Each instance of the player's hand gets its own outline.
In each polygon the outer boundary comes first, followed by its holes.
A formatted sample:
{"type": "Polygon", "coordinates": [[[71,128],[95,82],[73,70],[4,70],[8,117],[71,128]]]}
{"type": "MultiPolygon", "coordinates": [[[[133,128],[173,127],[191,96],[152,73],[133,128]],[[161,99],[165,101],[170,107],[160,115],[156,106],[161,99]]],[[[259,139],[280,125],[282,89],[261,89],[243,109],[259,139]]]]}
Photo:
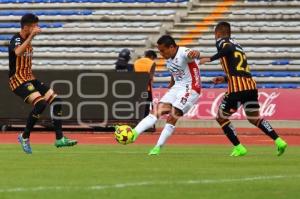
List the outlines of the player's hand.
{"type": "Polygon", "coordinates": [[[224,83],[225,81],[225,77],[221,76],[217,76],[219,77],[214,77],[212,80],[213,83],[216,84],[224,83]]]}
{"type": "Polygon", "coordinates": [[[30,35],[32,38],[41,32],[41,28],[37,26],[33,28],[30,35]]]}
{"type": "Polygon", "coordinates": [[[205,57],[200,59],[200,64],[204,64],[211,61],[210,58],[211,57],[205,57]]]}
{"type": "Polygon", "coordinates": [[[192,50],[188,53],[188,57],[191,59],[199,59],[200,57],[200,52],[196,50],[192,50]]]}

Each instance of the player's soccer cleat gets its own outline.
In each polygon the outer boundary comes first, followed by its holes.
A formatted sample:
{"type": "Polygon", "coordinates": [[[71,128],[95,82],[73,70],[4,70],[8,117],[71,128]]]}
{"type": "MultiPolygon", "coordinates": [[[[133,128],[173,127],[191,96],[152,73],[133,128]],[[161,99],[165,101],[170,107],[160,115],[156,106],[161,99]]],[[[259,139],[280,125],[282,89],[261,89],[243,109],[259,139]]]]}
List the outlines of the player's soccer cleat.
{"type": "Polygon", "coordinates": [[[234,147],[232,152],[230,156],[236,157],[241,156],[243,156],[247,154],[247,149],[241,144],[238,145],[234,147]]]}
{"type": "Polygon", "coordinates": [[[285,151],[287,147],[287,143],[282,139],[279,137],[275,140],[275,144],[277,148],[277,156],[281,156],[285,151]]]}
{"type": "Polygon", "coordinates": [[[131,143],[135,142],[138,136],[138,134],[135,129],[132,129],[133,135],[131,143]]]}
{"type": "Polygon", "coordinates": [[[29,137],[28,139],[24,139],[22,136],[22,134],[19,134],[18,137],[18,141],[21,145],[24,152],[28,154],[32,154],[32,150],[30,144],[29,137]]]}
{"type": "Polygon", "coordinates": [[[77,140],[71,140],[66,137],[64,137],[60,139],[55,141],[55,144],[54,144],[57,148],[62,147],[66,147],[73,146],[77,144],[77,140]]]}
{"type": "Polygon", "coordinates": [[[155,148],[152,148],[148,154],[149,155],[159,155],[160,153],[161,147],[157,146],[153,147],[155,148]]]}

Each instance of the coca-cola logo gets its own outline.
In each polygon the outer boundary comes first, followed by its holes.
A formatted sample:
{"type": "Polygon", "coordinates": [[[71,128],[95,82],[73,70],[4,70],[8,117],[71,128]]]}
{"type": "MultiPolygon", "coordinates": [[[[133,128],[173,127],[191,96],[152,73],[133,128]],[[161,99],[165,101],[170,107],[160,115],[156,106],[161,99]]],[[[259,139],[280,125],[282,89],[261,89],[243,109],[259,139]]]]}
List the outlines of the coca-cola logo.
{"type": "MultiPolygon", "coordinates": [[[[260,115],[263,117],[268,117],[273,116],[276,112],[276,105],[274,102],[274,100],[281,94],[276,92],[269,93],[263,92],[259,92],[258,96],[258,100],[260,105],[260,115]]],[[[212,103],[211,108],[208,110],[207,108],[206,111],[207,113],[213,115],[211,116],[216,117],[217,112],[219,108],[219,106],[223,98],[224,94],[225,93],[220,93],[212,103]]],[[[243,107],[244,106],[240,106],[238,110],[231,116],[233,120],[234,119],[244,119],[246,115],[244,110],[243,107]]],[[[248,103],[252,103],[254,102],[250,102],[248,103]]]]}

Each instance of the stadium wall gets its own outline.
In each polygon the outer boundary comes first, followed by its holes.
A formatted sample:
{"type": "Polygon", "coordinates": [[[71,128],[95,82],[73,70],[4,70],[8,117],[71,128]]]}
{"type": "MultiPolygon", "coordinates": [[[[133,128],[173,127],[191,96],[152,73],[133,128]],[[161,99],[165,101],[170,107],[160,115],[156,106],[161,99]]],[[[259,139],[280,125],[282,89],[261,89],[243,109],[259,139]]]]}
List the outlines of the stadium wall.
{"type": "MultiPolygon", "coordinates": [[[[143,118],[145,113],[145,107],[147,103],[147,88],[149,77],[148,73],[118,73],[113,71],[81,70],[64,71],[64,70],[42,70],[35,71],[35,75],[39,80],[43,81],[56,91],[62,100],[63,110],[64,113],[61,119],[66,123],[75,125],[104,127],[114,123],[131,122],[135,123],[143,118]]],[[[0,122],[6,124],[24,124],[28,115],[32,108],[30,105],[26,104],[18,97],[11,92],[8,85],[8,78],[7,71],[0,71],[0,82],[2,86],[0,92],[0,97],[1,101],[0,106],[0,122]]],[[[50,113],[49,108],[42,117],[40,122],[50,122],[50,113]]]]}

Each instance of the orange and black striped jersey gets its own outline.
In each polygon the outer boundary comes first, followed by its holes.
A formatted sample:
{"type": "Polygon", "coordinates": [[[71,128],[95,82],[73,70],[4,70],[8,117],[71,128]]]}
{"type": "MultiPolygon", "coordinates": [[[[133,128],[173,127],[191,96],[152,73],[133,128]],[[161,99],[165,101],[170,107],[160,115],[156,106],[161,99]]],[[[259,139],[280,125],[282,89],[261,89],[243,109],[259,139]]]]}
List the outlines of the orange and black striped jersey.
{"type": "Polygon", "coordinates": [[[255,80],[252,77],[245,53],[240,45],[231,38],[224,38],[217,40],[216,45],[218,53],[211,58],[211,62],[217,59],[220,59],[221,64],[226,75],[226,79],[228,83],[228,93],[238,92],[248,90],[253,90],[257,89],[255,80]]]}
{"type": "Polygon", "coordinates": [[[9,56],[9,84],[11,89],[14,90],[18,87],[25,82],[35,79],[35,78],[32,73],[32,58],[33,50],[31,45],[27,46],[25,51],[22,55],[18,56],[15,53],[15,49],[19,46],[25,41],[21,36],[19,33],[18,33],[13,36],[11,40],[8,48],[9,56]]]}

